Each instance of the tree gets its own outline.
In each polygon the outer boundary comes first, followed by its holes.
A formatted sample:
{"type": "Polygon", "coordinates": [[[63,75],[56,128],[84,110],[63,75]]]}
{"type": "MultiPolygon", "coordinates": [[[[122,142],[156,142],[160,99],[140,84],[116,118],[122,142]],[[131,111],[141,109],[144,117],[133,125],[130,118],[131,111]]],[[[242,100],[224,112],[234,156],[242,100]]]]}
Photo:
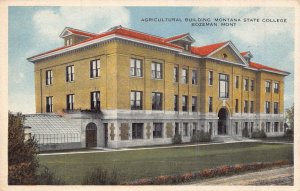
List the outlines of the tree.
{"type": "Polygon", "coordinates": [[[21,113],[13,114],[9,112],[8,115],[9,122],[8,123],[8,180],[8,184],[12,185],[29,184],[36,184],[37,175],[36,174],[39,165],[36,156],[38,147],[36,141],[32,138],[31,138],[24,142],[24,130],[23,125],[24,117],[21,113]]]}
{"type": "Polygon", "coordinates": [[[286,110],[286,120],[289,125],[289,126],[293,132],[294,130],[294,104],[293,106],[287,109],[286,110]]]}

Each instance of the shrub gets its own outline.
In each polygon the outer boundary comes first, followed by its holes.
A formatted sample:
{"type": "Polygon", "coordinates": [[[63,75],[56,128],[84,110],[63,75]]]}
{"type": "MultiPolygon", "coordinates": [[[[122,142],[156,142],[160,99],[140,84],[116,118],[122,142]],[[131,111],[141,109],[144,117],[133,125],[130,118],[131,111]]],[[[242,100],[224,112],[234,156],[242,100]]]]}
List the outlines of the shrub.
{"type": "Polygon", "coordinates": [[[55,177],[54,173],[50,171],[47,167],[43,167],[43,169],[41,173],[37,176],[37,184],[42,185],[62,185],[66,183],[60,178],[55,177]]]}
{"type": "Polygon", "coordinates": [[[266,134],[263,128],[262,130],[256,129],[258,130],[256,130],[252,133],[251,138],[266,138],[266,134]]]}
{"type": "Polygon", "coordinates": [[[101,167],[98,167],[91,172],[87,173],[84,178],[82,184],[85,185],[114,185],[119,184],[119,177],[120,177],[115,168],[112,169],[112,171],[108,171],[108,170],[101,167]]]}
{"type": "Polygon", "coordinates": [[[245,137],[249,137],[249,133],[248,128],[243,128],[242,132],[242,136],[245,137]]]}
{"type": "Polygon", "coordinates": [[[182,142],[181,134],[175,134],[173,138],[172,139],[172,143],[175,144],[181,144],[182,142]]]}
{"type": "Polygon", "coordinates": [[[36,173],[39,165],[36,156],[38,147],[36,141],[32,138],[31,138],[24,142],[24,130],[23,125],[24,117],[21,113],[13,114],[9,112],[8,117],[9,121],[8,122],[8,185],[29,185],[36,184],[36,173]]]}
{"type": "Polygon", "coordinates": [[[192,142],[210,142],[211,140],[211,136],[208,132],[204,132],[204,130],[199,131],[201,132],[197,132],[192,136],[191,141],[192,142]]]}
{"type": "Polygon", "coordinates": [[[294,135],[294,133],[292,129],[287,129],[284,135],[286,137],[293,137],[294,135]]]}

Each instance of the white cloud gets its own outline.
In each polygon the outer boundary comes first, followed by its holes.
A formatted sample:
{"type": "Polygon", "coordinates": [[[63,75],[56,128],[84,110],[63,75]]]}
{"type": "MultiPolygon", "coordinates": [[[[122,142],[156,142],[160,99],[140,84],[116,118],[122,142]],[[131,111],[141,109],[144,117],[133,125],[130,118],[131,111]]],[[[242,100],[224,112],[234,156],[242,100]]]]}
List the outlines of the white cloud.
{"type": "Polygon", "coordinates": [[[123,7],[66,7],[62,7],[57,11],[50,9],[42,10],[35,13],[33,17],[33,21],[35,28],[39,34],[39,38],[47,39],[48,42],[61,40],[58,37],[64,28],[68,26],[97,33],[106,30],[111,27],[116,25],[129,26],[130,22],[130,11],[123,7]]]}

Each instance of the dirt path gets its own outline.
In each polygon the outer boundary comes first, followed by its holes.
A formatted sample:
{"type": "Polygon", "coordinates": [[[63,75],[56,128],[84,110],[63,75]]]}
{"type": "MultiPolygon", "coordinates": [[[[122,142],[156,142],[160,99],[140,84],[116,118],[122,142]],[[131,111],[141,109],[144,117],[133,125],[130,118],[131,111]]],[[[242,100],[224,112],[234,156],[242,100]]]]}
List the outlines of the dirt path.
{"type": "Polygon", "coordinates": [[[236,175],[228,177],[222,177],[205,180],[196,181],[191,183],[191,184],[196,185],[291,185],[292,187],[294,178],[293,179],[294,170],[293,166],[287,166],[289,167],[285,167],[268,170],[265,170],[257,172],[253,172],[245,174],[240,175],[236,175]]]}

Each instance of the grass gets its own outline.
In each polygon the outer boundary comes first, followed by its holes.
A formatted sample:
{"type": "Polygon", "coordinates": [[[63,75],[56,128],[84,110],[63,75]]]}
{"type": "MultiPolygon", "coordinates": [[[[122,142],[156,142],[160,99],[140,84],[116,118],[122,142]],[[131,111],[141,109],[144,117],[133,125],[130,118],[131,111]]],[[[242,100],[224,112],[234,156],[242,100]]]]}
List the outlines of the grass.
{"type": "Polygon", "coordinates": [[[78,154],[64,155],[38,156],[40,163],[46,166],[58,176],[62,177],[67,184],[81,184],[84,175],[89,171],[100,166],[110,169],[114,167],[118,170],[121,175],[121,181],[130,181],[142,178],[148,178],[161,175],[167,175],[186,172],[191,172],[223,165],[242,164],[257,162],[269,162],[281,160],[293,160],[293,145],[289,144],[275,144],[253,143],[233,143],[231,144],[207,145],[179,148],[164,148],[149,150],[142,150],[115,152],[78,154]]]}

